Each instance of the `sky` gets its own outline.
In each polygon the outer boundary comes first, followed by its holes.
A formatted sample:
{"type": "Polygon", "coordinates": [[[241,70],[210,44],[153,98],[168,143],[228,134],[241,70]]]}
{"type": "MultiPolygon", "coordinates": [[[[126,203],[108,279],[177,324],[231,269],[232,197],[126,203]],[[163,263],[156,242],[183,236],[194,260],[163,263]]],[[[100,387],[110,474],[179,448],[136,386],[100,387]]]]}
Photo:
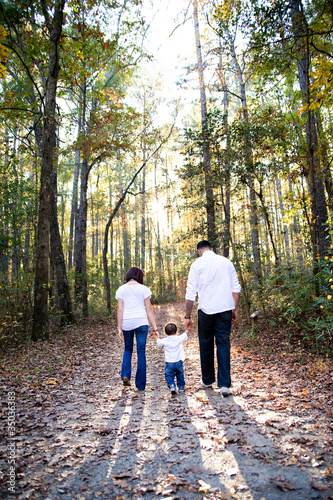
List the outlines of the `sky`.
{"type": "MultiPolygon", "coordinates": [[[[168,100],[179,99],[183,110],[180,111],[177,125],[181,126],[180,122],[184,120],[191,102],[199,96],[198,88],[187,87],[184,78],[194,79],[196,87],[196,74],[187,75],[186,66],[195,64],[195,53],[194,28],[189,2],[181,0],[145,0],[144,7],[146,20],[150,27],[148,31],[145,46],[155,59],[144,64],[143,71],[150,75],[153,80],[159,77],[162,82],[162,92],[168,100]],[[184,13],[189,6],[188,19],[183,25],[184,13]]],[[[173,107],[168,103],[166,106],[169,110],[173,107]]]]}

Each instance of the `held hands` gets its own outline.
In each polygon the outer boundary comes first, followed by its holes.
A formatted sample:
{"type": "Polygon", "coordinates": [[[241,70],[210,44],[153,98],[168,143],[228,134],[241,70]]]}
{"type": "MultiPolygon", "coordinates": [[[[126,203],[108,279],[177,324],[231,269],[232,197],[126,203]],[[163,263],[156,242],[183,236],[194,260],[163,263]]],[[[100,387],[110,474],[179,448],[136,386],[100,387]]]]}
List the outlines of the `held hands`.
{"type": "Polygon", "coordinates": [[[191,318],[185,320],[185,323],[184,327],[185,331],[189,331],[189,330],[193,329],[194,325],[193,322],[191,318]]]}
{"type": "Polygon", "coordinates": [[[157,330],[154,330],[152,333],[152,337],[155,341],[156,340],[159,338],[159,334],[157,330]]]}

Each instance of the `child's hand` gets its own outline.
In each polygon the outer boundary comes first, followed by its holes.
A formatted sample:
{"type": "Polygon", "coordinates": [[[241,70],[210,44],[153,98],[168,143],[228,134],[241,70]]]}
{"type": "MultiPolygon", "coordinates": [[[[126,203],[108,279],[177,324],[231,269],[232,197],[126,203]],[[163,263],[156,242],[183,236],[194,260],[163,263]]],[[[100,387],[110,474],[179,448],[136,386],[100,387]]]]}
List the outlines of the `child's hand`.
{"type": "Polygon", "coordinates": [[[188,336],[190,332],[190,329],[185,329],[185,332],[188,336]]]}

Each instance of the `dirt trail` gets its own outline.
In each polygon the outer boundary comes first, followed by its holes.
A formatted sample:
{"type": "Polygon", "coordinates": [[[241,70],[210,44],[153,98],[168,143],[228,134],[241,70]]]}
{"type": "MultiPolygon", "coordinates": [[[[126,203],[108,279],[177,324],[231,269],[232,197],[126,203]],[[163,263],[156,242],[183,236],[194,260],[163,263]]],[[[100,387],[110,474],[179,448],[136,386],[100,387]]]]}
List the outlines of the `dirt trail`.
{"type": "MultiPolygon", "coordinates": [[[[214,498],[223,499],[288,500],[333,499],[332,409],[331,374],[322,373],[318,370],[306,379],[295,371],[295,363],[280,367],[281,353],[262,358],[257,352],[247,349],[235,336],[232,350],[233,396],[223,399],[217,389],[201,389],[197,336],[193,331],[186,346],[185,376],[187,385],[185,394],[171,397],[164,381],[164,354],[151,339],[148,343],[148,384],[144,393],[121,386],[119,373],[123,348],[113,323],[76,329],[62,336],[54,337],[51,343],[29,345],[25,352],[9,353],[0,360],[3,371],[2,388],[1,471],[0,498],[10,498],[10,457],[15,455],[15,497],[22,499],[64,500],[81,499],[153,499],[157,498],[194,499],[214,498]],[[16,399],[14,436],[10,436],[8,425],[8,397],[15,392],[16,399]]],[[[169,320],[183,325],[183,304],[154,306],[160,328],[169,320]]]]}

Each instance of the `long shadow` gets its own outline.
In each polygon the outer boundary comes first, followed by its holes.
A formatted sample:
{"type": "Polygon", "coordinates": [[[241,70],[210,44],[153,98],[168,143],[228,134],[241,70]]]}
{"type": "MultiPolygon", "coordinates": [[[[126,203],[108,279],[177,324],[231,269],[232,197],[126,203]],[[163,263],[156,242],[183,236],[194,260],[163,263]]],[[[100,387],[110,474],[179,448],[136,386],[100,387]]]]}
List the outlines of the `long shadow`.
{"type": "MultiPolygon", "coordinates": [[[[52,482],[50,476],[45,478],[45,482],[50,484],[47,490],[48,498],[53,499],[61,498],[65,500],[71,500],[75,498],[95,498],[96,491],[101,498],[109,498],[101,496],[105,488],[103,481],[107,478],[110,465],[118,455],[117,444],[119,436],[122,432],[123,421],[126,421],[127,417],[128,408],[136,394],[124,388],[122,394],[113,406],[109,407],[109,411],[107,420],[101,418],[103,423],[94,425],[93,427],[83,425],[82,430],[76,431],[75,436],[76,445],[68,454],[68,458],[69,462],[57,467],[52,482]],[[91,449],[87,452],[87,447],[91,449]]],[[[101,411],[97,405],[95,411],[101,411]]]]}
{"type": "MultiPolygon", "coordinates": [[[[312,498],[327,498],[312,488],[311,473],[295,465],[295,461],[286,460],[286,449],[270,435],[270,430],[274,429],[274,418],[278,424],[278,418],[270,416],[274,413],[262,409],[262,426],[252,416],[240,407],[240,398],[231,396],[227,398],[222,398],[219,391],[210,389],[205,391],[210,405],[213,409],[210,430],[215,421],[217,433],[222,445],[220,454],[220,473],[216,475],[221,488],[228,490],[232,488],[237,492],[242,494],[242,498],[273,500],[279,500],[283,497],[289,500],[304,500],[312,498]]],[[[292,458],[293,453],[291,448],[290,458],[292,458]]],[[[275,434],[279,435],[280,431],[275,434]]]]}

